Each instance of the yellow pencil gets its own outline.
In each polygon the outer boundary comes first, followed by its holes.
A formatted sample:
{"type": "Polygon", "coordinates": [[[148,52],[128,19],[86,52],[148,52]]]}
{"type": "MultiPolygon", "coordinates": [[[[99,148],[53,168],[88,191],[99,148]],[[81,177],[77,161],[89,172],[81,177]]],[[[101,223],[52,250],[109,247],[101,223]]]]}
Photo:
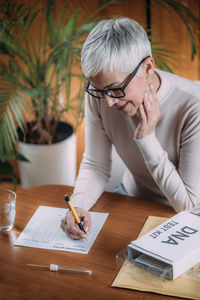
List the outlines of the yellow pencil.
{"type": "Polygon", "coordinates": [[[65,201],[69,209],[72,213],[81,231],[82,231],[85,233],[85,237],[87,240],[87,234],[84,229],[83,226],[83,225],[80,220],[71,202],[69,197],[67,196],[69,195],[65,195],[64,198],[65,201]]]}

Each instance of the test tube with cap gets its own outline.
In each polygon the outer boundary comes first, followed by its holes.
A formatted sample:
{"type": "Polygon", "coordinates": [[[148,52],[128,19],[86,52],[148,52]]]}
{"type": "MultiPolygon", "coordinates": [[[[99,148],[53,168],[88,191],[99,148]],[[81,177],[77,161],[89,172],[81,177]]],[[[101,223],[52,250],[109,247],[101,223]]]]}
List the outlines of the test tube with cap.
{"type": "Polygon", "coordinates": [[[65,266],[54,264],[50,264],[50,266],[44,265],[31,264],[27,264],[27,266],[28,266],[41,269],[49,270],[55,272],[59,271],[60,272],[64,272],[77,274],[84,275],[92,275],[92,271],[88,269],[65,266]]]}

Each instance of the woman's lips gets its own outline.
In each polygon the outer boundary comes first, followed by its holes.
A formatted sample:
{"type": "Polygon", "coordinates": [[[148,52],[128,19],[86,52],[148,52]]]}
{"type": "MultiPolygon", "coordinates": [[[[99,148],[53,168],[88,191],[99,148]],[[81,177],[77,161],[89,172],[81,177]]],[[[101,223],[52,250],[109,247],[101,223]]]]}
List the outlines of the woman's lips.
{"type": "Polygon", "coordinates": [[[117,110],[122,111],[124,111],[126,108],[128,104],[128,102],[126,102],[126,103],[122,105],[119,107],[117,107],[117,110]]]}

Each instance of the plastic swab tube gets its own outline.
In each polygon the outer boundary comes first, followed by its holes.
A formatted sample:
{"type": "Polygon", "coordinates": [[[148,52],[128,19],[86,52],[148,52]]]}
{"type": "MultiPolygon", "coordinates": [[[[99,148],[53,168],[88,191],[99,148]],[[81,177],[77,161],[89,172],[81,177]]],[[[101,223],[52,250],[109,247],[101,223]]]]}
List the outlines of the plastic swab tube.
{"type": "Polygon", "coordinates": [[[44,265],[28,264],[27,264],[28,266],[36,268],[40,268],[56,272],[57,271],[62,272],[73,273],[85,275],[92,275],[92,271],[88,269],[78,268],[65,266],[54,264],[50,264],[50,266],[44,265]]]}

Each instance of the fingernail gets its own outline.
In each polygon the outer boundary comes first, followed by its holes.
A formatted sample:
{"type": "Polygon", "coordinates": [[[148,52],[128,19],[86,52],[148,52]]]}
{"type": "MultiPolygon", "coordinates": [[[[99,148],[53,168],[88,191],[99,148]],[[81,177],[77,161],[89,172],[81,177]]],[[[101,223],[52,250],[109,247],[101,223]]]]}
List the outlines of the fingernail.
{"type": "Polygon", "coordinates": [[[147,92],[145,92],[144,95],[145,98],[149,97],[148,96],[147,92]]]}
{"type": "Polygon", "coordinates": [[[154,87],[151,83],[150,86],[150,87],[152,91],[154,87]]]}

